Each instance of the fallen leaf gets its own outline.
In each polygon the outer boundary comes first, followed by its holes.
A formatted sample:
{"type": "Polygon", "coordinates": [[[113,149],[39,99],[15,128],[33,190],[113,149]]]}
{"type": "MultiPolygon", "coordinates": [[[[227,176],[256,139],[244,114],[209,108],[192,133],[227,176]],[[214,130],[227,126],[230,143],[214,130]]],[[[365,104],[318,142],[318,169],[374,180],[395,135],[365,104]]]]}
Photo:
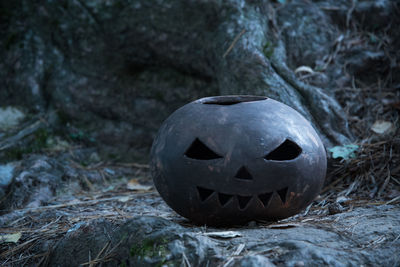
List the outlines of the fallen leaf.
{"type": "Polygon", "coordinates": [[[63,151],[69,149],[71,146],[68,142],[58,137],[48,137],[46,141],[46,146],[49,148],[46,148],[50,151],[63,151]]]}
{"type": "Polygon", "coordinates": [[[127,187],[128,190],[143,191],[147,191],[151,189],[153,187],[148,185],[143,185],[138,182],[137,179],[132,179],[128,182],[127,187]]]}
{"type": "Polygon", "coordinates": [[[126,202],[132,199],[131,198],[130,196],[122,196],[118,198],[118,201],[125,203],[126,202]]]}
{"type": "Polygon", "coordinates": [[[332,154],[332,157],[335,158],[342,158],[346,160],[351,158],[355,158],[356,156],[355,152],[358,150],[359,146],[357,145],[346,145],[342,146],[336,146],[329,149],[329,150],[332,154]]]}
{"type": "Polygon", "coordinates": [[[384,105],[389,105],[396,109],[400,110],[400,101],[397,100],[392,98],[385,98],[381,100],[384,105]]]}
{"type": "Polygon", "coordinates": [[[209,232],[203,233],[204,235],[215,238],[229,239],[231,238],[240,237],[242,236],[240,232],[232,231],[222,231],[220,232],[209,232]]]}
{"type": "Polygon", "coordinates": [[[392,104],[393,107],[399,110],[400,110],[400,101],[398,102],[396,102],[392,104]]]}
{"type": "Polygon", "coordinates": [[[301,66],[297,68],[296,67],[295,74],[297,74],[299,72],[306,72],[312,74],[315,72],[312,70],[313,69],[307,66],[301,66]]]}
{"type": "Polygon", "coordinates": [[[115,171],[109,168],[105,168],[104,171],[111,175],[115,175],[115,171]]]}
{"type": "Polygon", "coordinates": [[[22,235],[21,231],[16,233],[10,234],[6,234],[0,235],[0,244],[5,243],[17,243],[21,237],[22,235]]]}
{"type": "Polygon", "coordinates": [[[339,196],[338,198],[337,196],[336,202],[339,203],[343,203],[351,200],[352,199],[345,196],[339,196]]]}
{"type": "Polygon", "coordinates": [[[388,134],[394,131],[395,129],[393,123],[392,123],[388,121],[378,120],[374,122],[374,123],[371,127],[371,129],[374,133],[382,135],[388,134]]]}

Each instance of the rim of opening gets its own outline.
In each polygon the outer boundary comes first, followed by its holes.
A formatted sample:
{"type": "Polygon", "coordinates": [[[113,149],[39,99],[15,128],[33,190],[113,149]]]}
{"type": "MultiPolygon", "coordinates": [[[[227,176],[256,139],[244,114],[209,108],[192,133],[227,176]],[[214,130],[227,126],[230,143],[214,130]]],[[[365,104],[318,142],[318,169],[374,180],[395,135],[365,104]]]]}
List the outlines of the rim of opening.
{"type": "Polygon", "coordinates": [[[215,96],[203,98],[198,100],[201,104],[216,105],[232,105],[247,102],[253,102],[266,100],[269,98],[264,96],[246,95],[226,95],[224,96],[215,96]]]}

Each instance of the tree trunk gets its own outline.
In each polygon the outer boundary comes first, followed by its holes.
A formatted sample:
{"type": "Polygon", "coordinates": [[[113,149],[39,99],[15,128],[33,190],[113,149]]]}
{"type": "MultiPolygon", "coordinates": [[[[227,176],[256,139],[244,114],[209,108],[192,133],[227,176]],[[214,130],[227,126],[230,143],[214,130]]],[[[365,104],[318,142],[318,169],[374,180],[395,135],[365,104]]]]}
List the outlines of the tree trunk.
{"type": "Polygon", "coordinates": [[[28,104],[32,110],[44,111],[50,108],[56,108],[62,117],[75,122],[92,134],[98,142],[114,144],[116,139],[125,147],[150,145],[154,134],[162,121],[174,110],[187,102],[203,96],[226,94],[249,94],[264,95],[283,102],[296,109],[310,120],[321,136],[326,146],[348,143],[351,137],[347,125],[346,117],[341,107],[331,95],[332,80],[303,82],[294,74],[294,69],[303,65],[315,68],[320,67],[323,57],[329,54],[338,34],[331,19],[314,4],[301,2],[282,6],[265,1],[106,1],[23,1],[18,4],[10,1],[2,7],[2,35],[7,37],[1,41],[3,62],[0,66],[0,79],[7,83],[0,95],[4,104],[28,104]]]}

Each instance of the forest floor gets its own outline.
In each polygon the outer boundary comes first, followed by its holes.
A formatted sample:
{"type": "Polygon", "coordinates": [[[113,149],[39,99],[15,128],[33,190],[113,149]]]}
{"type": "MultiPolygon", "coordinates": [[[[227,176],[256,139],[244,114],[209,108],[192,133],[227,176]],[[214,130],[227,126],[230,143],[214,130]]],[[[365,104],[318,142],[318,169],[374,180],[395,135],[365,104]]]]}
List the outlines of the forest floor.
{"type": "MultiPolygon", "coordinates": [[[[14,210],[0,217],[3,235],[17,235],[15,242],[3,243],[1,255],[3,265],[18,266],[37,264],[62,265],[68,260],[70,265],[80,264],[92,266],[103,263],[115,264],[172,265],[196,266],[204,264],[224,266],[250,266],[260,264],[271,264],[290,266],[302,266],[326,264],[334,266],[366,264],[388,266],[397,266],[400,261],[398,253],[400,246],[400,216],[399,196],[386,201],[386,197],[375,198],[365,197],[353,192],[350,187],[339,188],[339,183],[328,185],[316,201],[300,214],[278,222],[251,222],[247,225],[228,228],[212,228],[195,226],[172,211],[162,200],[152,186],[146,165],[97,164],[96,166],[80,167],[91,173],[103,173],[104,179],[102,183],[95,184],[84,178],[82,182],[84,190],[75,190],[79,186],[71,184],[64,187],[65,192],[51,199],[46,205],[14,210]],[[120,230],[127,226],[129,233],[142,232],[145,228],[145,233],[135,236],[135,240],[125,243],[118,239],[120,230]],[[110,172],[125,173],[125,178],[114,179],[110,172]]],[[[46,159],[38,157],[35,161],[35,165],[46,164],[46,159]]]]}

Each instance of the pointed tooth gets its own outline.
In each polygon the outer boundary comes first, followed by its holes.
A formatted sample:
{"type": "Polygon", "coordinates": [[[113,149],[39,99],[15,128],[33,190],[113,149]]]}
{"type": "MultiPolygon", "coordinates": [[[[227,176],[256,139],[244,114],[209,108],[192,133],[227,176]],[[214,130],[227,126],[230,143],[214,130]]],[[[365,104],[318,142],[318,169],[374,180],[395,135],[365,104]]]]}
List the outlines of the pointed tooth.
{"type": "Polygon", "coordinates": [[[199,194],[199,196],[202,202],[203,201],[204,201],[208,199],[214,192],[213,190],[208,189],[201,187],[197,186],[197,190],[199,194]]]}
{"type": "Polygon", "coordinates": [[[218,193],[218,199],[221,205],[221,206],[225,206],[233,197],[233,195],[226,194],[220,193],[218,193]]]}
{"type": "Polygon", "coordinates": [[[288,190],[288,187],[285,187],[285,188],[278,190],[277,189],[277,194],[278,194],[283,204],[284,203],[286,202],[286,198],[288,190]]]}
{"type": "Polygon", "coordinates": [[[258,197],[264,206],[265,207],[267,207],[271,198],[273,194],[272,192],[267,192],[269,193],[266,193],[258,195],[258,197]]]}
{"type": "Polygon", "coordinates": [[[248,206],[249,203],[252,198],[251,196],[243,196],[237,195],[237,197],[239,205],[239,209],[243,210],[244,209],[248,206]]]}

